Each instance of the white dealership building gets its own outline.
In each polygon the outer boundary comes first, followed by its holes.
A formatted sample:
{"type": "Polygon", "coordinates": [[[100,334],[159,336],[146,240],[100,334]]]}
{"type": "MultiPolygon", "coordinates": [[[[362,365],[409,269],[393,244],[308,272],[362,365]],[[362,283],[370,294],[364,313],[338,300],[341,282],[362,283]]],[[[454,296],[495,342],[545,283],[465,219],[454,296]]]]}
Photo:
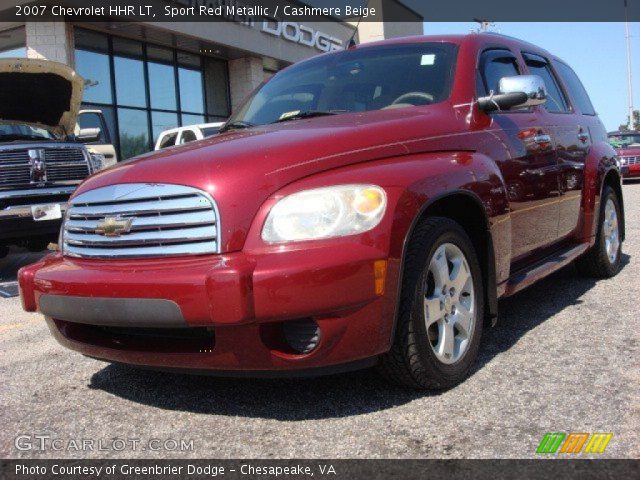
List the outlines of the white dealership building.
{"type": "MultiPolygon", "coordinates": [[[[150,150],[160,131],[177,126],[225,120],[254,88],[275,72],[292,63],[326,51],[345,48],[353,35],[358,42],[423,33],[422,18],[407,8],[407,12],[416,21],[399,23],[361,22],[346,22],[334,18],[313,22],[287,23],[244,18],[236,21],[201,22],[123,22],[108,17],[102,22],[79,23],[67,21],[46,22],[0,23],[0,57],[44,58],[72,66],[85,78],[84,107],[103,110],[107,119],[110,139],[119,150],[121,159],[150,150]]],[[[18,4],[28,4],[30,0],[14,0],[18,4]]],[[[394,1],[396,8],[406,8],[402,3],[394,1]]],[[[166,0],[180,5],[186,0],[166,0]]],[[[370,0],[370,6],[378,5],[380,0],[370,0]]],[[[64,5],[67,0],[61,0],[56,4],[64,5]]],[[[298,6],[302,2],[290,0],[298,6]]]]}

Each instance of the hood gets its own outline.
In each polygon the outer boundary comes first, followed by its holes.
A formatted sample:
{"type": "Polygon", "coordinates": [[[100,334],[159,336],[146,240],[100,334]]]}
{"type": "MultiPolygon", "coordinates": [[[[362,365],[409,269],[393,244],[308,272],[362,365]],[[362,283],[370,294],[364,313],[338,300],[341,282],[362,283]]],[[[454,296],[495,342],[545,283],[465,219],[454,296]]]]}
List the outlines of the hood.
{"type": "Polygon", "coordinates": [[[113,184],[130,183],[165,183],[191,186],[206,191],[216,200],[220,212],[224,252],[240,248],[256,212],[268,197],[290,183],[321,172],[369,161],[440,149],[459,148],[464,139],[446,133],[460,131],[467,112],[456,113],[449,104],[439,104],[426,107],[374,111],[304,119],[241,130],[233,130],[199,141],[150,153],[122,162],[87,179],[76,191],[75,195],[93,189],[113,184]]]}
{"type": "Polygon", "coordinates": [[[0,59],[0,122],[23,124],[49,129],[60,135],[73,132],[81,102],[84,85],[84,80],[69,67],[60,63],[34,59],[0,59]]]}

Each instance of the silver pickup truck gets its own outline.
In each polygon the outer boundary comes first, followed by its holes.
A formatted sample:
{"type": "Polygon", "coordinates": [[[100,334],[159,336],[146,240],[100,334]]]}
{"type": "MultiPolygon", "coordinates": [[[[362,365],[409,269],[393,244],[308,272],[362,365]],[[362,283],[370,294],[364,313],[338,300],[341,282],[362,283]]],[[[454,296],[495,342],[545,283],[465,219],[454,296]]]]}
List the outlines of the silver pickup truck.
{"type": "Polygon", "coordinates": [[[78,184],[90,174],[103,168],[109,163],[115,163],[115,158],[108,160],[101,154],[83,145],[94,142],[101,137],[99,128],[77,129],[77,121],[84,85],[83,79],[67,66],[54,62],[29,59],[0,59],[0,258],[7,254],[9,245],[22,245],[34,251],[44,249],[49,242],[56,240],[67,200],[78,184]]]}

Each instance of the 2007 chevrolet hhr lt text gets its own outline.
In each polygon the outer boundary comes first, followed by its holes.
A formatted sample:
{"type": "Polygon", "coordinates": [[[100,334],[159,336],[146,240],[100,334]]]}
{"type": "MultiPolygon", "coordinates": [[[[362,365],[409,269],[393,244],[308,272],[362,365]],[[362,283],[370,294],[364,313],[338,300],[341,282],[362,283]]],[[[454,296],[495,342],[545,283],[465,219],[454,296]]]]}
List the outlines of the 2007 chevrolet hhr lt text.
{"type": "Polygon", "coordinates": [[[380,42],[314,57],[283,70],[258,89],[228,121],[218,136],[139,157],[93,175],[81,184],[70,200],[59,239],[60,251],[20,271],[19,279],[24,309],[44,313],[53,335],[63,345],[95,358],[150,367],[229,374],[313,374],[376,365],[388,378],[415,388],[445,388],[460,382],[468,373],[478,352],[483,329],[497,317],[498,298],[511,295],[574,260],[581,273],[606,278],[619,272],[624,223],[620,169],[615,152],[581,82],[567,63],[528,43],[495,34],[474,34],[466,36],[413,37],[380,42]]]}

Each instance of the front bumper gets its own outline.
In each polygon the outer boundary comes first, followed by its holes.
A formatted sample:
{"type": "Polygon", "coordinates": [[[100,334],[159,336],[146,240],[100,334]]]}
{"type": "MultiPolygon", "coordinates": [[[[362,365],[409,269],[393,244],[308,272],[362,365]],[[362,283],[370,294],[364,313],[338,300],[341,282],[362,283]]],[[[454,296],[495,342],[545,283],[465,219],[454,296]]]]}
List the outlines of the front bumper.
{"type": "Polygon", "coordinates": [[[374,263],[386,257],[377,247],[356,242],[294,250],[254,254],[238,253],[195,257],[113,261],[74,259],[55,254],[18,272],[23,306],[28,311],[41,310],[54,336],[62,345],[92,357],[118,362],[161,368],[228,371],[301,371],[350,363],[373,357],[388,350],[392,333],[398,268],[396,261],[387,262],[384,293],[376,293],[374,263]],[[313,320],[321,330],[317,348],[306,354],[293,353],[282,346],[281,325],[303,319],[313,320]],[[145,340],[129,335],[132,331],[149,333],[145,340]]]}
{"type": "Polygon", "coordinates": [[[636,164],[632,165],[624,165],[622,168],[622,174],[624,178],[633,178],[640,177],[640,164],[636,164]]]}
{"type": "Polygon", "coordinates": [[[69,197],[75,189],[77,185],[67,185],[69,186],[50,187],[16,190],[8,190],[0,191],[0,241],[7,243],[20,240],[46,236],[55,242],[61,225],[61,220],[34,221],[31,206],[59,203],[63,214],[69,197]]]}

